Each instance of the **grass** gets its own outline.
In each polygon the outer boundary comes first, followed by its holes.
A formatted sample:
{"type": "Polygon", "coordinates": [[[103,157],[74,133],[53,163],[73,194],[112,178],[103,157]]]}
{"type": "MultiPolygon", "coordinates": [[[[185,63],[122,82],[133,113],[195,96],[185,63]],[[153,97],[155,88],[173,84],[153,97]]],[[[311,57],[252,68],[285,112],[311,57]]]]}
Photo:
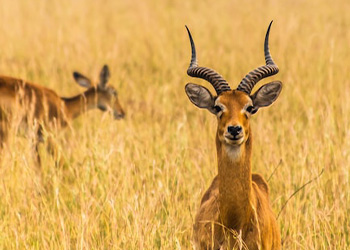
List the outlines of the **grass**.
{"type": "Polygon", "coordinates": [[[192,249],[191,237],[194,218],[202,195],[217,172],[214,136],[216,128],[216,119],[209,112],[195,108],[185,96],[184,85],[190,81],[202,84],[213,90],[206,82],[188,77],[186,72],[190,59],[190,47],[184,24],[189,25],[196,43],[200,65],[215,68],[235,87],[247,72],[263,63],[263,38],[270,19],[274,20],[270,36],[270,50],[281,72],[263,83],[277,78],[285,84],[279,100],[273,106],[261,110],[251,119],[254,136],[253,157],[253,170],[262,174],[266,179],[274,172],[269,181],[272,205],[276,215],[294,191],[324,169],[323,175],[302,190],[290,200],[278,220],[285,249],[348,249],[350,245],[350,191],[350,100],[350,46],[350,28],[349,2],[344,0],[326,1],[280,1],[274,0],[260,1],[136,1],[53,0],[16,1],[0,0],[0,73],[29,80],[51,88],[64,96],[71,96],[83,90],[74,83],[71,74],[75,69],[97,80],[100,68],[106,63],[111,67],[111,83],[118,89],[120,100],[128,115],[125,120],[115,121],[108,115],[96,110],[83,115],[72,123],[73,130],[65,129],[57,137],[60,153],[67,161],[63,167],[56,167],[51,157],[42,149],[43,165],[40,171],[34,166],[31,143],[26,138],[30,131],[11,136],[9,148],[2,156],[0,171],[0,249],[192,249]]]}

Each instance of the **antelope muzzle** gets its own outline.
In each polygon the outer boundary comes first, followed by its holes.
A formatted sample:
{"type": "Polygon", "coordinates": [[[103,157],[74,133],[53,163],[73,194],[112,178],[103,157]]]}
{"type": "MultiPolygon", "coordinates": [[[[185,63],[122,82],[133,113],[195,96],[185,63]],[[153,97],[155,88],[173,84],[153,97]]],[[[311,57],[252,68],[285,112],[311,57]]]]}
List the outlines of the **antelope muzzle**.
{"type": "Polygon", "coordinates": [[[238,125],[233,126],[231,125],[227,127],[227,130],[224,135],[225,137],[226,142],[230,143],[231,144],[240,144],[243,142],[244,138],[244,132],[242,126],[238,125]]]}

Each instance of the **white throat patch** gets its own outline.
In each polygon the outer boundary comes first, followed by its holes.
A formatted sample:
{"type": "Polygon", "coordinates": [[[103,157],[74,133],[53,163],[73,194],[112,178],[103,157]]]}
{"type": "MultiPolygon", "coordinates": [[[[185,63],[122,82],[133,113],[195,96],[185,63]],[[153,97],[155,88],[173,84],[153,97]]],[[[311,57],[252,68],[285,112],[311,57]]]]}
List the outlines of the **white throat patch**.
{"type": "Polygon", "coordinates": [[[225,145],[224,147],[227,154],[231,159],[231,160],[236,161],[238,161],[241,157],[242,154],[241,145],[234,146],[230,145],[225,145]]]}

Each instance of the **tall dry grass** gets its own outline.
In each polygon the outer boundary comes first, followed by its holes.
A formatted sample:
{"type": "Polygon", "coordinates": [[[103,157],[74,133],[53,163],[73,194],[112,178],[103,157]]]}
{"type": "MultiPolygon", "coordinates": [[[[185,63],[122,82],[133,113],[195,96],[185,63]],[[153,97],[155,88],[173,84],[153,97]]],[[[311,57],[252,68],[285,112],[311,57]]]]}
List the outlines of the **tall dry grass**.
{"type": "Polygon", "coordinates": [[[268,23],[274,19],[270,37],[271,52],[280,69],[280,73],[271,79],[283,80],[284,88],[279,99],[272,107],[260,110],[251,120],[254,137],[253,170],[268,178],[273,173],[269,181],[273,209],[277,214],[290,195],[299,187],[324,169],[324,174],[293,197],[281,214],[278,220],[285,249],[348,249],[350,245],[350,176],[350,69],[350,2],[344,0],[324,1],[278,0],[256,1],[171,1],[53,0],[14,1],[0,0],[0,74],[19,77],[48,86],[66,97],[82,91],[73,81],[71,71],[76,70],[96,78],[103,63],[109,64],[111,69],[111,81],[119,91],[120,100],[127,112],[126,120],[116,122],[107,114],[94,110],[72,122],[73,130],[64,130],[57,138],[61,156],[65,159],[64,167],[56,167],[52,158],[42,149],[43,165],[39,172],[33,162],[32,146],[27,139],[26,132],[10,138],[9,149],[4,152],[0,169],[0,249],[192,249],[191,236],[193,220],[202,195],[217,172],[214,137],[217,120],[208,112],[195,108],[188,100],[184,92],[185,83],[191,81],[210,87],[206,82],[185,76],[190,57],[190,47],[184,24],[189,26],[195,39],[200,64],[216,69],[235,87],[247,72],[263,63],[263,39],[268,23]]]}

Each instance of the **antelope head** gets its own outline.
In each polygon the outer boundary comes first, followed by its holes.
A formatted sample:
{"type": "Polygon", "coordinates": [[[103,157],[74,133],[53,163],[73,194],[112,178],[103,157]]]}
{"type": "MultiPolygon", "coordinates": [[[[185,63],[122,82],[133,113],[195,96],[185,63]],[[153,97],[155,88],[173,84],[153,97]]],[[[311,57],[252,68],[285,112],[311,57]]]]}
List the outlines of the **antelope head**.
{"type": "Polygon", "coordinates": [[[217,95],[215,96],[205,87],[192,83],[188,83],[185,88],[186,93],[193,104],[200,108],[205,108],[217,116],[218,121],[217,136],[218,140],[225,145],[234,147],[239,146],[246,142],[250,135],[250,127],[249,120],[251,116],[257,112],[259,108],[268,106],[274,102],[279,95],[283,84],[279,81],[275,81],[265,84],[253,94],[251,94],[254,85],[263,78],[277,74],[279,70],[277,66],[270,55],[268,42],[270,29],[272,21],[268,28],[265,38],[264,49],[266,65],[257,68],[247,74],[242,80],[236,89],[232,90],[224,78],[214,70],[204,67],[199,67],[197,61],[195,45],[190,32],[186,25],[191,45],[192,53],[191,62],[187,71],[188,76],[204,79],[211,83],[215,90],[217,95]]]}
{"type": "Polygon", "coordinates": [[[81,86],[88,89],[83,93],[87,100],[89,106],[95,106],[103,111],[109,111],[113,112],[114,119],[120,119],[124,118],[125,114],[124,110],[120,104],[118,99],[118,95],[116,90],[111,84],[107,84],[110,76],[110,72],[108,66],[104,65],[100,73],[99,82],[98,84],[93,84],[90,79],[81,74],[77,72],[73,72],[73,76],[76,82],[81,86]]]}

